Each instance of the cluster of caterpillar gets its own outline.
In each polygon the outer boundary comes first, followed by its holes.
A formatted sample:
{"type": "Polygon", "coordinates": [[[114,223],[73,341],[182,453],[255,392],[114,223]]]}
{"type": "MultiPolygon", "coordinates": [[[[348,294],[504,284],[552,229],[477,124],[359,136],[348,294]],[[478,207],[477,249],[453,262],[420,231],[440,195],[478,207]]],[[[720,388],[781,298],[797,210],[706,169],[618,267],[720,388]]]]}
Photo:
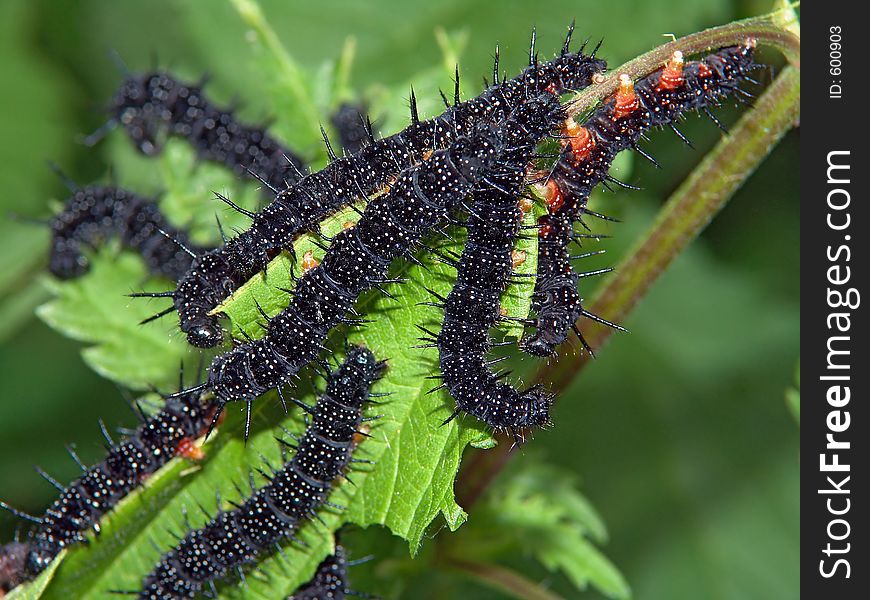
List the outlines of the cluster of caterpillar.
{"type": "MultiPolygon", "coordinates": [[[[51,270],[60,277],[76,277],[88,269],[81,246],[94,245],[113,233],[143,256],[152,272],[180,281],[176,291],[165,293],[179,314],[182,329],[194,345],[210,348],[224,339],[213,308],[305,231],[317,231],[318,223],[338,207],[373,195],[357,224],[334,236],[321,264],[312,264],[296,282],[287,308],[269,321],[265,337],[240,344],[213,360],[206,383],[170,396],[162,412],[67,489],[59,485],[61,496],[26,539],[0,548],[0,576],[13,584],[41,572],[64,546],[80,541],[114,503],[210,427],[228,401],[248,402],[247,438],[251,403],[257,396],[290,380],[303,366],[318,359],[326,335],[339,324],[360,324],[352,305],[363,291],[393,282],[387,271],[397,257],[409,258],[427,234],[458,211],[467,213],[468,242],[459,260],[447,260],[457,268],[456,285],[447,297],[439,297],[445,318],[439,334],[424,330],[439,351],[443,385],[457,402],[454,417],[464,410],[496,430],[514,432],[548,424],[551,396],[536,387],[520,392],[491,370],[489,329],[500,321],[499,298],[514,275],[510,254],[519,232],[520,206],[537,145],[561,124],[564,143],[560,157],[543,179],[548,212],[538,223],[539,253],[533,304],[535,329],[519,343],[524,352],[544,356],[552,354],[574,328],[585,348],[591,350],[574,323],[582,316],[616,326],[583,308],[577,284],[582,275],[572,271],[567,250],[575,223],[582,220],[592,188],[609,179],[607,172],[617,152],[636,147],[644,131],[672,123],[686,111],[701,110],[736,92],[754,68],[752,41],[686,64],[677,52],[662,69],[634,83],[623,75],[618,91],[580,124],[564,115],[558,95],[587,86],[606,66],[595,55],[569,51],[570,33],[559,57],[540,64],[532,48],[529,67],[515,79],[499,82],[497,55],[493,85],[475,99],[460,102],[458,73],[454,105],[438,117],[421,122],[411,94],[412,124],[400,133],[377,141],[358,109],[344,106],[334,119],[347,155],[337,158],[326,140],[332,162],[320,172],[275,180],[280,145],[262,131],[238,125],[229,112],[211,108],[197,87],[181,84],[163,73],[127,80],[114,103],[114,122],[122,124],[143,153],[158,152],[160,131],[187,138],[204,157],[257,177],[277,197],[253,219],[252,227],[218,249],[192,248],[182,230],[172,229],[154,204],[120,188],[94,186],[76,191],[54,224],[51,270]],[[203,404],[201,391],[215,394],[203,404]]],[[[384,367],[367,348],[352,348],[315,407],[306,407],[314,419],[296,454],[271,481],[236,509],[220,513],[201,530],[193,531],[163,557],[142,585],[141,598],[191,597],[287,537],[324,502],[336,477],[347,467],[369,388],[384,367]]],[[[345,593],[346,585],[335,583],[335,593],[345,593]]]]}
{"type": "Polygon", "coordinates": [[[192,244],[186,231],[171,226],[155,202],[120,187],[95,185],[72,189],[73,194],[65,203],[63,209],[51,221],[52,240],[49,267],[51,273],[61,279],[71,279],[83,275],[91,268],[83,248],[92,248],[115,235],[123,246],[136,252],[142,257],[151,274],[161,276],[176,281],[188,271],[195,256],[209,250],[192,244]]]}
{"type": "Polygon", "coordinates": [[[248,415],[252,400],[269,389],[277,388],[318,356],[327,333],[339,323],[354,321],[346,317],[360,293],[389,281],[387,270],[392,261],[399,256],[409,256],[415,244],[477,185],[493,165],[499,149],[499,139],[491,128],[482,128],[470,137],[460,137],[446,149],[435,152],[420,166],[403,172],[387,194],[369,203],[356,225],[339,233],[333,240],[321,263],[308,271],[296,282],[288,307],[273,318],[264,315],[268,322],[266,334],[263,338],[240,345],[217,357],[209,367],[206,388],[212,390],[223,403],[241,400],[248,402],[248,415]]]}
{"type": "MultiPolygon", "coordinates": [[[[216,287],[224,294],[238,284],[254,254],[265,256],[288,245],[301,228],[299,197],[306,197],[315,208],[326,206],[317,198],[347,199],[383,184],[388,172],[394,178],[384,196],[370,203],[357,226],[336,236],[322,264],[305,273],[293,291],[289,307],[269,321],[265,338],[243,344],[214,359],[205,387],[214,391],[221,403],[238,400],[248,401],[292,378],[300,368],[314,360],[327,333],[338,324],[356,322],[346,316],[361,291],[389,282],[386,271],[393,259],[408,254],[421,237],[449,215],[476,186],[481,200],[520,195],[532,149],[555,124],[529,108],[543,94],[554,98],[561,90],[583,87],[603,61],[569,50],[571,30],[559,57],[541,65],[531,51],[531,66],[516,78],[494,85],[472,101],[458,102],[441,116],[421,122],[413,111],[413,124],[405,131],[370,144],[278,194],[277,200],[255,217],[252,227],[220,248],[197,257],[174,293],[160,293],[195,310],[180,310],[181,319],[197,313],[214,325],[196,329],[198,339],[222,337],[213,315],[203,312],[217,302],[216,287]],[[482,164],[471,169],[480,171],[474,179],[457,167],[457,148],[488,149],[494,137],[480,134],[486,124],[490,132],[509,133],[508,121],[527,136],[488,154],[507,173],[513,151],[513,174],[500,183],[497,170],[482,164]],[[517,106],[505,120],[493,121],[510,106],[517,106]],[[428,196],[438,192],[445,196],[434,201],[428,196]],[[448,143],[443,150],[423,150],[448,143]],[[395,168],[410,164],[396,176],[395,168]],[[439,177],[447,183],[437,190],[439,177]],[[569,65],[583,74],[569,73],[569,65]]],[[[751,44],[737,50],[725,49],[684,69],[681,55],[676,55],[661,72],[646,77],[635,86],[623,78],[620,90],[580,127],[571,118],[562,125],[567,143],[547,179],[548,213],[538,225],[542,251],[533,299],[536,331],[523,339],[520,346],[529,353],[549,356],[566,337],[580,315],[616,326],[582,308],[577,284],[578,275],[571,269],[566,250],[576,220],[589,211],[585,205],[592,187],[608,178],[607,170],[617,152],[635,145],[644,130],[670,123],[686,110],[699,109],[736,90],[753,66],[751,44]]],[[[500,208],[485,228],[474,227],[479,218],[471,209],[469,257],[446,304],[445,322],[438,340],[444,384],[457,401],[457,409],[466,409],[494,429],[515,429],[546,423],[545,395],[534,389],[522,395],[487,370],[485,356],[490,343],[486,332],[497,320],[498,297],[507,284],[509,271],[503,269],[474,274],[475,252],[485,253],[490,232],[513,226],[500,208]],[[530,420],[528,407],[537,406],[535,419],[530,420]],[[470,329],[466,320],[477,320],[470,329]]],[[[502,265],[508,255],[499,249],[502,265]]]]}
{"type": "MultiPolygon", "coordinates": [[[[239,175],[251,176],[270,185],[287,185],[300,177],[305,165],[294,153],[282,146],[263,129],[246,126],[236,120],[231,111],[214,108],[201,93],[201,86],[179,82],[166,73],[158,72],[129,77],[119,88],[111,105],[112,119],[108,125],[121,124],[138,149],[148,155],[156,154],[162,146],[158,142],[161,132],[187,139],[202,159],[223,163],[239,175]],[[286,173],[291,164],[294,173],[286,173]]],[[[188,231],[171,225],[156,202],[116,185],[95,185],[80,187],[64,177],[72,194],[64,203],[64,208],[49,221],[53,239],[48,267],[51,273],[62,280],[76,278],[88,272],[90,265],[83,249],[96,247],[111,237],[117,237],[123,246],[139,254],[151,274],[177,281],[190,270],[194,258],[214,249],[191,244],[188,231]]],[[[338,108],[331,119],[346,155],[356,152],[372,138],[371,125],[362,107],[346,103],[338,108]]]]}
{"type": "Polygon", "coordinates": [[[574,323],[583,316],[614,327],[620,327],[586,310],[582,306],[577,284],[580,277],[600,274],[607,269],[577,274],[571,266],[568,245],[575,238],[574,225],[585,214],[602,216],[587,209],[588,196],[596,186],[610,179],[608,171],[616,154],[628,148],[650,157],[637,146],[643,134],[654,127],[671,126],[687,111],[704,111],[718,126],[722,125],[707,109],[726,97],[742,93],[740,86],[758,66],[753,60],[754,41],[749,40],[744,45],[726,48],[697,61],[685,63],[682,53],[677,50],[663,68],[633,83],[627,75],[620,75],[618,91],[589,116],[582,125],[569,118],[563,124],[565,144],[561,155],[549,174],[545,192],[549,214],[540,217],[538,271],[533,301],[535,331],[525,336],[520,345],[525,352],[540,356],[550,356],[573,329],[588,352],[592,351],[574,323]]]}
{"type": "Polygon", "coordinates": [[[504,125],[503,143],[505,147],[500,156],[500,169],[486,180],[486,188],[474,195],[466,225],[468,236],[462,255],[454,265],[458,271],[452,292],[437,305],[445,310],[441,331],[436,335],[424,329],[431,337],[423,340],[439,348],[442,384],[456,401],[457,407],[451,419],[464,410],[496,430],[518,431],[547,424],[549,417],[550,396],[536,387],[520,392],[489,370],[486,356],[490,348],[489,330],[500,320],[500,297],[510,281],[513,270],[512,253],[519,229],[521,214],[518,202],[525,183],[526,171],[538,144],[564,117],[558,98],[547,93],[526,102],[504,125]]]}
{"type": "Polygon", "coordinates": [[[180,327],[193,346],[212,347],[221,343],[223,337],[218,318],[212,311],[228,294],[266,266],[267,262],[282,250],[291,248],[294,240],[302,233],[316,230],[319,222],[336,209],[360,198],[367,198],[387,188],[399,172],[418,165],[434,151],[446,148],[459,137],[468,136],[477,125],[498,123],[526,100],[547,91],[556,94],[584,88],[606,66],[593,52],[589,55],[569,51],[570,35],[559,57],[540,64],[532,46],[530,66],[515,78],[498,83],[498,58],[493,70],[496,83],[475,98],[464,102],[460,102],[458,70],[454,96],[455,104],[433,119],[421,121],[417,113],[415,95],[411,94],[411,124],[399,133],[376,141],[372,140],[355,154],[334,159],[327,167],[309,175],[285,189],[274,188],[276,198],[271,204],[255,215],[249,229],[227,242],[224,247],[198,257],[172,296],[174,309],[178,311],[180,327]]]}
{"type": "MultiPolygon", "coordinates": [[[[204,434],[218,416],[216,404],[195,394],[169,398],[160,412],[144,421],[127,439],[115,445],[103,429],[110,446],[106,459],[91,467],[85,467],[71,450],[72,456],[85,472],[66,488],[43,472],[39,472],[60,490],[60,496],[40,518],[9,510],[36,523],[24,541],[17,540],[0,547],[0,595],[41,573],[64,548],[83,542],[88,529],[100,533],[100,521],[115,505],[173,457],[179,455],[198,460],[203,452],[192,443],[194,439],[204,434]]],[[[350,348],[343,364],[328,376],[326,390],[314,407],[302,405],[312,416],[312,422],[294,457],[267,487],[220,523],[236,523],[248,544],[246,551],[258,552],[273,546],[269,536],[285,537],[324,500],[334,479],[347,467],[362,417],[361,410],[369,397],[371,384],[379,378],[385,366],[365,347],[350,348]],[[271,521],[263,518],[263,506],[274,507],[271,521]],[[254,547],[254,539],[262,544],[254,547]],[[307,503],[301,507],[296,500],[307,503]]],[[[348,564],[343,547],[336,545],[336,552],[321,563],[311,580],[290,597],[299,599],[340,598],[349,593],[346,574],[348,564]]],[[[159,582],[147,582],[143,597],[178,598],[177,590],[154,595],[154,585],[167,585],[165,578],[159,582]]],[[[208,538],[217,544],[215,535],[208,538]]]]}
{"type": "Polygon", "coordinates": [[[34,526],[23,542],[14,542],[0,551],[0,564],[10,565],[5,574],[0,569],[0,586],[7,582],[12,585],[31,579],[43,571],[64,548],[83,542],[89,529],[100,534],[100,521],[118,502],[140,486],[148,478],[176,455],[199,460],[203,453],[193,442],[206,433],[219,417],[218,407],[208,395],[192,392],[167,397],[163,408],[152,417],[145,417],[141,410],[136,410],[143,422],[124,440],[115,444],[106,430],[101,428],[109,446],[106,458],[96,465],[87,468],[71,449],[70,454],[85,473],[66,487],[39,469],[41,475],[60,491],[60,495],[40,518],[27,515],[0,503],[4,507],[32,522],[34,526]]]}
{"type": "MultiPolygon", "coordinates": [[[[264,338],[238,345],[213,361],[205,387],[213,391],[221,402],[247,401],[249,414],[252,400],[269,389],[277,388],[318,356],[323,339],[334,326],[349,320],[347,316],[361,292],[386,282],[389,264],[399,256],[409,256],[416,243],[472,192],[484,203],[493,196],[492,206],[481,207],[485,214],[507,201],[509,217],[504,223],[478,223],[472,208],[472,252],[485,251],[488,242],[498,245],[498,258],[509,261],[519,221],[517,202],[524,181],[526,166],[535,147],[562,118],[558,100],[549,91],[521,103],[501,124],[476,127],[470,137],[460,137],[446,149],[437,151],[419,165],[402,172],[387,194],[369,203],[357,225],[336,235],[320,264],[306,272],[296,283],[289,306],[275,317],[264,315],[269,324],[264,338]]],[[[537,389],[521,393],[496,378],[487,368],[488,330],[498,316],[499,296],[506,286],[510,270],[497,268],[486,273],[465,273],[465,267],[447,307],[443,335],[439,337],[445,381],[460,410],[465,410],[496,430],[521,430],[547,422],[549,398],[537,389]],[[488,296],[482,305],[476,297],[479,293],[488,296]]]]}
{"type": "MultiPolygon", "coordinates": [[[[400,175],[384,198],[371,202],[358,226],[335,237],[322,264],[300,278],[288,308],[270,321],[265,338],[238,346],[213,361],[206,384],[222,401],[251,400],[271,388],[277,387],[318,355],[319,343],[333,326],[347,321],[345,315],[360,292],[386,280],[386,269],[392,259],[406,252],[435,221],[422,226],[417,209],[438,203],[421,201],[428,195],[418,179],[446,168],[444,177],[456,185],[464,181],[456,170],[438,163],[442,156],[449,156],[452,146],[400,175]]],[[[538,313],[538,331],[521,342],[523,347],[535,354],[549,354],[566,335],[580,314],[611,324],[581,307],[574,273],[564,258],[567,236],[562,236],[563,246],[553,239],[558,231],[564,232],[581,214],[593,185],[607,178],[607,169],[618,150],[635,145],[644,130],[669,123],[686,111],[705,107],[711,102],[734,92],[754,66],[752,42],[739,47],[724,49],[672,76],[673,64],[641,81],[636,88],[624,80],[614,99],[607,102],[587,121],[596,138],[572,135],[549,180],[549,209],[539,233],[547,249],[536,283],[534,306],[538,313]],[[555,225],[560,217],[566,224],[560,229],[555,225]]],[[[435,341],[441,351],[442,376],[459,409],[468,410],[495,430],[514,430],[547,422],[546,395],[535,389],[523,395],[497,379],[486,367],[487,331],[497,318],[498,297],[506,284],[508,272],[488,272],[486,280],[475,276],[473,282],[465,281],[462,271],[482,268],[467,259],[450,299],[445,299],[445,325],[435,341]],[[479,290],[472,294],[475,281],[479,290]]],[[[497,129],[503,137],[515,127],[527,136],[526,140],[514,139],[507,146],[503,138],[497,156],[499,170],[511,161],[506,157],[524,144],[533,147],[545,136],[546,128],[535,131],[531,124],[547,126],[547,111],[535,112],[535,100],[525,99],[497,129]]],[[[481,174],[478,195],[482,200],[511,187],[491,181],[498,177],[495,169],[481,174]]],[[[442,217],[471,190],[475,182],[465,180],[469,185],[452,189],[453,198],[438,207],[442,217]]],[[[489,224],[480,240],[472,227],[470,252],[478,252],[488,235],[499,228],[489,224]]],[[[523,163],[516,186],[521,187],[526,173],[523,163]]],[[[502,262],[509,256],[500,250],[502,262]]],[[[477,220],[473,209],[470,224],[477,220]]]]}
{"type": "MultiPolygon", "coordinates": [[[[349,563],[346,549],[336,541],[334,553],[328,556],[319,564],[310,580],[298,588],[287,600],[343,600],[349,595],[362,596],[349,587],[348,572],[349,563]]],[[[0,599],[7,592],[25,581],[25,562],[31,546],[27,543],[15,541],[0,547],[0,599]]]]}
{"type": "Polygon", "coordinates": [[[272,475],[268,484],[232,510],[221,511],[206,525],[189,533],[172,549],[164,554],[151,572],[145,577],[139,598],[152,600],[196,597],[207,585],[216,598],[215,582],[251,563],[262,554],[273,551],[276,545],[293,534],[300,525],[312,517],[319,506],[325,502],[335,479],[343,473],[352,459],[356,435],[363,419],[362,410],[369,398],[371,386],[381,375],[385,367],[366,347],[352,347],[338,369],[328,375],[326,389],[314,406],[303,406],[311,417],[311,422],[296,446],[286,445],[297,450],[292,458],[272,475]]]}
{"type": "Polygon", "coordinates": [[[111,116],[108,124],[88,139],[88,143],[96,142],[108,129],[121,125],[138,150],[147,155],[157,155],[162,149],[164,139],[169,136],[182,138],[188,141],[201,159],[222,164],[231,169],[238,175],[260,179],[273,186],[280,186],[298,180],[306,168],[305,162],[262,128],[243,124],[233,115],[233,110],[216,107],[202,92],[203,83],[195,84],[181,82],[163,71],[129,76],[118,89],[109,108],[111,116]]]}

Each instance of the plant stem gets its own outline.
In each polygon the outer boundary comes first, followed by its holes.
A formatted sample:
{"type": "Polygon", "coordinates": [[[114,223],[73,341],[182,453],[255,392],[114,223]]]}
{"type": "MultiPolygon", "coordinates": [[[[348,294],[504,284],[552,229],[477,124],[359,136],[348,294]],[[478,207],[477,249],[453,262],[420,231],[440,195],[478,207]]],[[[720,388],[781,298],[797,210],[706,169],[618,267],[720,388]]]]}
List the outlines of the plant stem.
{"type": "Polygon", "coordinates": [[[278,63],[290,90],[294,95],[294,102],[306,116],[306,122],[310,123],[316,139],[320,137],[319,127],[315,124],[320,123],[320,116],[308,90],[305,84],[306,78],[302,70],[285,47],[263,14],[259,4],[251,0],[231,0],[232,4],[245,23],[252,28],[265,48],[269,51],[278,63]]]}
{"type": "Polygon", "coordinates": [[[576,94],[568,111],[572,116],[584,113],[615,92],[620,74],[627,74],[635,80],[646,76],[662,67],[677,49],[688,55],[699,54],[713,49],[742,44],[748,39],[755,39],[758,44],[770,46],[782,52],[793,66],[800,67],[800,38],[789,30],[783,29],[778,12],[763,16],[750,18],[689,35],[658,47],[632,60],[613,70],[601,82],[587,88],[576,94]]]}
{"type": "MultiPolygon", "coordinates": [[[[789,65],[756,101],[753,109],[744,114],[729,134],[721,140],[670,198],[645,235],[641,237],[616,270],[616,275],[608,280],[597,293],[590,306],[590,311],[611,320],[622,321],[664,271],[721,209],[790,128],[797,124],[800,113],[800,69],[789,65]]],[[[511,457],[511,442],[502,436],[496,448],[469,462],[458,479],[457,492],[461,505],[468,509],[479,497],[511,457]]],[[[546,384],[555,393],[564,391],[588,362],[588,354],[554,362],[541,368],[534,376],[534,383],[546,384]]],[[[612,329],[591,322],[584,332],[584,336],[593,348],[600,348],[612,333],[612,329]]]]}
{"type": "Polygon", "coordinates": [[[454,559],[446,559],[446,564],[456,569],[466,573],[490,587],[502,591],[511,596],[523,600],[561,600],[562,597],[547,590],[513,571],[492,564],[480,563],[454,559]]]}

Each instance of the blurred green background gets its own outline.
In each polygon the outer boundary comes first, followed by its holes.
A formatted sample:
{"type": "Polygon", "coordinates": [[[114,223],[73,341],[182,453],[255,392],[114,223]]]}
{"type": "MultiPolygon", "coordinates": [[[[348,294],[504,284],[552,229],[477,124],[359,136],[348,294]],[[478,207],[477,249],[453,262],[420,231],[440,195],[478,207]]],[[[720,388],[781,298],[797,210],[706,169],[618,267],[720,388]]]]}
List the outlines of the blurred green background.
{"type": "MultiPolygon", "coordinates": [[[[603,515],[612,541],[603,550],[626,575],[637,598],[797,598],[799,594],[798,428],[783,403],[799,353],[798,133],[791,133],[704,234],[663,277],[627,322],[632,334],[617,335],[561,401],[555,413],[556,426],[533,440],[534,452],[581,475],[585,493],[603,515]]],[[[148,68],[155,60],[189,77],[210,73],[209,94],[225,102],[237,95],[249,120],[275,114],[259,97],[244,27],[229,4],[210,1],[120,1],[4,0],[0,5],[0,64],[5,88],[0,97],[0,261],[0,382],[0,498],[39,514],[54,493],[30,468],[36,463],[64,482],[78,472],[62,446],[73,442],[87,462],[102,454],[97,418],[112,426],[132,423],[132,416],[114,386],[88,369],[80,358],[81,345],[61,337],[34,317],[33,308],[48,297],[41,280],[47,253],[48,231],[9,219],[10,213],[40,217],[50,214],[49,201],[65,198],[65,188],[44,164],[52,159],[78,182],[104,181],[110,164],[105,144],[88,149],[76,141],[103,123],[100,111],[122,77],[109,56],[115,50],[134,71],[148,68]]],[[[680,35],[768,10],[768,2],[670,0],[511,2],[438,1],[421,4],[394,1],[309,3],[262,0],[264,11],[293,56],[307,69],[336,58],[347,35],[358,40],[352,82],[357,89],[402,83],[442,60],[434,29],[470,34],[461,60],[468,93],[489,72],[494,42],[500,42],[503,68],[513,74],[523,65],[530,26],[537,25],[542,56],[556,49],[568,22],[576,16],[579,37],[605,38],[602,55],[614,66],[662,42],[664,33],[680,35]]],[[[696,144],[688,150],[670,133],[654,134],[647,147],[666,168],[660,172],[637,160],[630,180],[644,191],[604,195],[603,207],[625,223],[596,229],[618,236],[606,243],[609,264],[651,220],[657,208],[719,136],[710,122],[692,118],[682,129],[696,144]]],[[[444,575],[417,587],[420,597],[498,597],[464,578],[444,575]]],[[[575,595],[566,581],[517,556],[517,568],[570,598],[575,595]]],[[[17,525],[9,515],[1,515],[0,540],[7,541],[17,525]]],[[[739,111],[723,109],[724,120],[732,122],[739,111]]],[[[436,89],[417,89],[418,96],[438,94],[436,89]]]]}

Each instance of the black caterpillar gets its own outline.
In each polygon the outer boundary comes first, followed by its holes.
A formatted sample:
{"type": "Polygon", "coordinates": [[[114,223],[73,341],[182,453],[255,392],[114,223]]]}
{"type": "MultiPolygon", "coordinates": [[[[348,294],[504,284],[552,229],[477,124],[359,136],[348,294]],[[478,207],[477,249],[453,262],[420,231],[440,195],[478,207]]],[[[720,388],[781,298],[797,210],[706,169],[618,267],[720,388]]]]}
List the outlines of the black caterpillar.
{"type": "Polygon", "coordinates": [[[122,499],[175,456],[181,455],[193,458],[201,458],[201,450],[191,443],[205,433],[217,417],[217,406],[213,402],[201,399],[200,393],[192,392],[167,398],[164,407],[153,417],[145,419],[129,438],[115,445],[103,429],[110,447],[107,457],[100,463],[88,468],[71,452],[73,457],[85,473],[65,488],[45,473],[39,472],[60,491],[60,496],[39,519],[12,510],[16,514],[27,518],[37,524],[26,540],[27,554],[18,581],[29,580],[41,573],[64,548],[85,541],[85,534],[89,528],[100,534],[100,519],[122,499]]]}
{"type": "Polygon", "coordinates": [[[349,588],[347,575],[348,563],[344,547],[337,543],[335,547],[335,552],[320,563],[312,579],[287,598],[287,600],[344,600],[347,595],[357,595],[349,588]]]}
{"type": "MultiPolygon", "coordinates": [[[[168,403],[191,397],[206,420],[198,430],[200,435],[228,400],[248,399],[280,383],[318,355],[319,343],[334,324],[354,321],[343,317],[361,291],[389,281],[385,275],[391,259],[409,252],[421,235],[461,203],[467,191],[482,183],[469,210],[469,241],[457,265],[457,285],[445,301],[445,324],[437,338],[445,380],[460,410],[466,410],[499,430],[546,424],[549,399],[535,389],[519,394],[490,372],[485,357],[491,345],[487,331],[498,319],[499,295],[511,277],[510,252],[519,224],[518,200],[534,142],[549,130],[548,117],[534,115],[536,99],[515,99],[510,119],[497,129],[472,122],[466,131],[438,132],[450,145],[410,163],[382,198],[371,201],[359,225],[336,236],[323,264],[301,277],[289,308],[270,321],[266,339],[240,347],[213,362],[207,386],[214,388],[219,400],[202,405],[195,389],[173,397],[168,403]]],[[[607,169],[618,151],[635,146],[644,130],[670,123],[684,111],[700,109],[734,91],[752,68],[752,43],[743,47],[724,49],[696,63],[683,64],[676,54],[663,71],[639,81],[636,87],[625,81],[615,97],[580,127],[569,120],[565,127],[571,138],[553,172],[548,193],[549,215],[540,221],[541,265],[535,291],[538,331],[524,340],[523,348],[535,355],[540,347],[551,353],[581,315],[608,323],[583,309],[565,248],[573,236],[573,222],[583,216],[591,187],[607,178],[607,169]]],[[[325,394],[310,411],[314,422],[301,442],[299,452],[270,483],[235,511],[222,512],[202,530],[189,533],[178,548],[163,557],[146,582],[143,598],[190,596],[287,536],[324,501],[333,481],[347,466],[369,386],[383,368],[367,350],[357,347],[330,380],[325,394]]],[[[40,542],[39,529],[48,524],[54,555],[67,544],[80,541],[89,526],[99,531],[98,519],[124,485],[134,484],[155,470],[141,451],[150,430],[142,427],[99,465],[88,470],[38,522],[40,526],[27,542],[14,542],[0,549],[0,580],[15,581],[17,567],[29,570],[40,542]]],[[[164,427],[164,462],[195,435],[170,444],[177,429],[164,427]]],[[[346,587],[326,571],[323,582],[335,581],[334,587],[312,587],[313,593],[346,593],[346,587]]],[[[544,87],[543,102],[557,107],[555,84],[544,87]]],[[[194,418],[189,412],[165,417],[166,422],[194,418]]],[[[216,262],[231,263],[218,252],[209,254],[216,262]]],[[[233,279],[203,280],[224,287],[233,279]]]]}
{"type": "Polygon", "coordinates": [[[202,92],[202,84],[182,83],[163,71],[129,76],[120,86],[113,99],[109,110],[112,116],[107,126],[90,138],[91,143],[99,138],[108,127],[122,126],[139,151],[147,155],[156,155],[162,150],[164,137],[171,136],[186,139],[193,147],[201,159],[222,164],[233,170],[237,175],[256,178],[273,187],[282,187],[299,179],[306,168],[304,161],[261,128],[245,125],[237,121],[231,110],[215,107],[202,92]]]}
{"type": "Polygon", "coordinates": [[[365,347],[352,347],[340,367],[328,376],[326,390],[313,407],[305,406],[312,418],[293,458],[247,501],[231,511],[221,511],[203,528],[189,532],[178,546],[162,556],[154,570],[145,577],[139,598],[155,600],[195,597],[207,584],[214,591],[214,582],[224,577],[230,571],[252,562],[262,553],[272,551],[276,544],[290,536],[304,522],[314,515],[317,508],[326,500],[335,479],[342,474],[351,460],[355,436],[362,421],[362,408],[369,398],[369,390],[373,382],[379,378],[385,366],[365,347]]]}
{"type": "Polygon", "coordinates": [[[573,25],[560,55],[549,62],[539,63],[532,44],[529,67],[516,78],[498,83],[498,57],[494,66],[494,85],[472,100],[460,102],[458,73],[456,78],[455,104],[440,116],[426,121],[419,121],[413,92],[411,96],[411,125],[400,133],[370,143],[355,154],[338,159],[331,153],[334,160],[325,169],[307,176],[297,183],[277,193],[276,200],[253,218],[250,229],[231,240],[222,248],[198,258],[175,292],[173,306],[179,312],[180,327],[192,345],[212,348],[223,340],[217,316],[209,314],[226,296],[259,271],[281,250],[291,248],[295,237],[306,231],[316,231],[318,222],[341,206],[359,198],[365,198],[385,189],[399,172],[420,163],[434,150],[445,148],[459,136],[467,135],[477,123],[499,121],[525,100],[546,91],[556,94],[586,87],[594,76],[605,69],[607,63],[595,58],[595,50],[589,56],[568,51],[573,25]]]}
{"type": "Polygon", "coordinates": [[[626,74],[621,77],[618,92],[593,113],[581,127],[570,118],[564,127],[568,141],[560,158],[553,168],[547,188],[548,214],[540,219],[538,276],[533,301],[536,331],[521,340],[521,349],[532,354],[549,357],[567,337],[572,327],[587,351],[592,351],[574,323],[582,316],[622,329],[618,326],[584,309],[577,288],[578,279],[582,276],[598,274],[607,270],[578,274],[571,268],[567,245],[575,237],[573,225],[584,213],[601,216],[588,210],[586,206],[592,188],[609,179],[608,170],[618,152],[632,148],[649,158],[637,145],[643,134],[654,127],[671,126],[683,114],[690,111],[704,111],[717,125],[722,126],[707,108],[726,96],[744,93],[739,86],[758,65],[753,61],[754,41],[750,40],[745,45],[726,48],[697,61],[684,64],[682,53],[676,52],[664,67],[633,84],[626,74]]]}
{"type": "Polygon", "coordinates": [[[4,594],[25,581],[25,563],[30,549],[30,545],[26,543],[18,541],[16,537],[16,540],[0,547],[0,598],[3,598],[4,594]]]}
{"type": "Polygon", "coordinates": [[[488,177],[486,189],[475,194],[467,223],[468,238],[460,260],[451,263],[457,268],[456,284],[447,297],[443,298],[444,320],[440,333],[425,339],[439,348],[443,384],[455,399],[457,407],[451,419],[464,410],[496,430],[518,430],[547,424],[551,397],[535,388],[520,392],[490,371],[486,356],[490,349],[489,329],[500,321],[500,298],[513,275],[512,252],[522,217],[518,201],[525,182],[526,170],[538,143],[565,118],[557,96],[547,93],[525,103],[504,126],[503,142],[509,148],[500,155],[500,170],[488,177]]]}
{"type": "Polygon", "coordinates": [[[342,103],[330,119],[345,155],[355,154],[372,141],[374,137],[371,124],[363,107],[348,103],[342,103]]]}
{"type": "Polygon", "coordinates": [[[335,236],[321,263],[304,274],[293,289],[289,306],[275,317],[269,319],[265,337],[236,347],[215,359],[209,369],[206,387],[214,392],[222,403],[234,400],[247,400],[249,414],[252,400],[269,389],[278,387],[319,355],[322,341],[330,330],[340,323],[356,323],[346,317],[361,292],[394,280],[387,279],[387,270],[393,260],[401,255],[410,256],[415,244],[464,199],[492,167],[499,149],[499,141],[493,126],[479,126],[469,137],[459,137],[447,149],[436,151],[420,165],[403,172],[387,194],[369,203],[357,224],[335,236]]]}
{"type": "Polygon", "coordinates": [[[120,187],[96,185],[75,189],[62,211],[51,220],[52,239],[49,269],[59,279],[71,279],[81,276],[90,269],[89,260],[82,248],[92,248],[114,235],[120,239],[122,245],[139,253],[151,273],[176,281],[190,268],[194,255],[207,250],[191,243],[186,232],[171,226],[154,202],[120,187]]]}
{"type": "Polygon", "coordinates": [[[575,234],[572,219],[565,216],[557,217],[545,215],[539,218],[538,263],[535,289],[532,299],[532,311],[536,313],[536,319],[530,320],[529,325],[536,327],[536,332],[525,336],[520,342],[520,348],[528,353],[539,356],[549,356],[563,342],[567,339],[568,331],[573,330],[584,348],[592,355],[593,351],[575,322],[582,314],[618,329],[623,328],[583,309],[578,288],[579,278],[607,273],[613,269],[609,268],[577,273],[572,267],[570,260],[588,257],[602,252],[592,252],[571,256],[569,252],[569,243],[587,236],[596,237],[591,234],[575,234]]]}

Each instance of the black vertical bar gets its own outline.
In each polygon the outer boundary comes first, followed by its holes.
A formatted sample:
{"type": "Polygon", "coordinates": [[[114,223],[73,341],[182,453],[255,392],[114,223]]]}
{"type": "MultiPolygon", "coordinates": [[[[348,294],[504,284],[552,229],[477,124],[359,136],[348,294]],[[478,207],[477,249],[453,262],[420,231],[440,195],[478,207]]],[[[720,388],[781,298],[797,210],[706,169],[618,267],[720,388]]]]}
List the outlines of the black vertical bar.
{"type": "Polygon", "coordinates": [[[867,531],[868,449],[868,348],[870,337],[862,304],[870,255],[867,246],[870,224],[867,207],[870,202],[867,123],[870,118],[867,91],[867,49],[870,44],[870,25],[860,9],[866,5],[845,0],[809,1],[801,4],[802,42],[801,72],[808,77],[802,82],[801,159],[802,372],[801,379],[801,586],[806,598],[870,598],[870,536],[867,531]]]}

